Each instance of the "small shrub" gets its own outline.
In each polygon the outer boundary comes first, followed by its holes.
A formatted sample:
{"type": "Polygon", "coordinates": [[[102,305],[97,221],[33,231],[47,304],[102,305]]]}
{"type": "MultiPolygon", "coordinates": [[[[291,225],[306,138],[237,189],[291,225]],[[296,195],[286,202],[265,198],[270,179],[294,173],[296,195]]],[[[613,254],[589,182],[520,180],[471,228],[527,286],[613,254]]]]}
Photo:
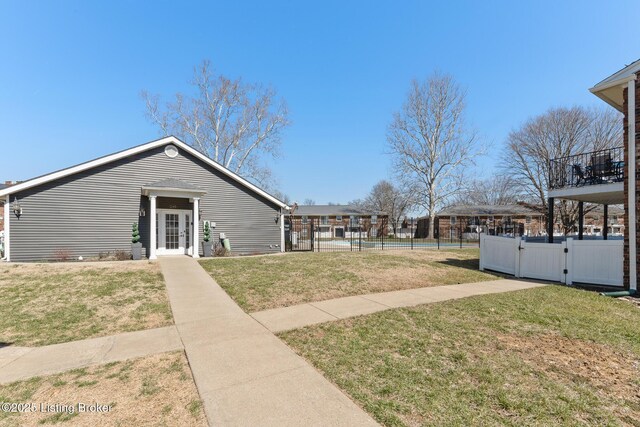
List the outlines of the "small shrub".
{"type": "Polygon", "coordinates": [[[134,222],[132,226],[132,243],[138,243],[140,240],[140,236],[138,223],[136,222],[134,222]]]}
{"type": "Polygon", "coordinates": [[[214,248],[214,255],[217,257],[223,257],[227,255],[227,253],[226,249],[222,244],[218,243],[217,243],[214,248]]]}
{"type": "Polygon", "coordinates": [[[210,225],[208,221],[204,223],[203,237],[203,241],[206,242],[210,242],[211,238],[211,234],[210,225]]]}
{"type": "Polygon", "coordinates": [[[131,253],[123,250],[117,250],[114,252],[114,256],[116,260],[120,261],[129,260],[131,259],[131,253]]]}
{"type": "Polygon", "coordinates": [[[59,248],[54,251],[54,258],[56,261],[63,262],[67,261],[72,258],[71,257],[71,252],[69,249],[63,248],[59,248]]]}
{"type": "Polygon", "coordinates": [[[108,252],[99,252],[98,255],[99,260],[103,260],[107,259],[111,256],[110,252],[106,251],[108,252]]]}

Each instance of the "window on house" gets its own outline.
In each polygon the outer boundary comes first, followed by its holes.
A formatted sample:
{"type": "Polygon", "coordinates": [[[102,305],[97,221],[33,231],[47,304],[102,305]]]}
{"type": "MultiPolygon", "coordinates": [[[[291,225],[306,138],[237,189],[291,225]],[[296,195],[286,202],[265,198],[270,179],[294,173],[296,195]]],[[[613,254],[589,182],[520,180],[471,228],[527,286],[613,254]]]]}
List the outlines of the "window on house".
{"type": "Polygon", "coordinates": [[[456,224],[457,218],[455,216],[451,216],[450,219],[450,223],[451,225],[455,225],[456,224]]]}
{"type": "Polygon", "coordinates": [[[329,223],[329,217],[327,216],[321,216],[321,225],[328,225],[329,223]]]}
{"type": "Polygon", "coordinates": [[[480,225],[480,218],[476,216],[475,217],[471,217],[469,220],[469,225],[480,225]]]}
{"type": "Polygon", "coordinates": [[[354,224],[358,224],[358,219],[355,215],[351,215],[350,218],[351,223],[354,224]]]}
{"type": "Polygon", "coordinates": [[[308,217],[306,216],[302,216],[302,222],[303,224],[307,224],[308,222],[308,217]]]}
{"type": "Polygon", "coordinates": [[[532,217],[530,216],[526,216],[525,220],[526,224],[530,224],[532,221],[532,217]]]}
{"type": "Polygon", "coordinates": [[[491,216],[488,216],[488,221],[490,222],[494,222],[495,219],[493,215],[489,215],[491,216]]]}
{"type": "Polygon", "coordinates": [[[378,219],[377,215],[372,215],[371,218],[371,224],[377,224],[377,219],[378,219]]]}
{"type": "Polygon", "coordinates": [[[336,217],[336,221],[342,221],[343,219],[344,218],[340,215],[337,215],[336,217]]]}
{"type": "Polygon", "coordinates": [[[503,216],[502,219],[502,223],[505,224],[511,224],[512,222],[512,218],[509,216],[503,216]]]}

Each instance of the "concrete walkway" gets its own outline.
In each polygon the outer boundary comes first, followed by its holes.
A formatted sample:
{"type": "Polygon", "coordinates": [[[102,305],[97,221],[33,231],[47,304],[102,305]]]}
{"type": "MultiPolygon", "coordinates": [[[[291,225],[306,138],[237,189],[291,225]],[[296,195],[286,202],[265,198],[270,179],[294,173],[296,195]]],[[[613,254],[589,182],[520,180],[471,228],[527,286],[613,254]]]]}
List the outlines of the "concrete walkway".
{"type": "Polygon", "coordinates": [[[272,332],[278,332],[302,327],[314,324],[337,320],[381,311],[393,308],[405,307],[479,295],[512,291],[546,286],[540,283],[516,280],[497,280],[493,281],[412,289],[346,297],[273,309],[252,313],[251,316],[272,332]]]}
{"type": "Polygon", "coordinates": [[[188,257],[164,257],[159,258],[177,328],[183,342],[190,366],[210,424],[217,426],[271,425],[276,426],[374,426],[375,421],[303,359],[240,308],[199,265],[196,261],[188,257]]]}
{"type": "Polygon", "coordinates": [[[109,336],[38,347],[17,347],[11,346],[0,348],[0,385],[37,376],[48,375],[88,366],[119,361],[182,349],[182,344],[175,326],[125,333],[109,336]]]}

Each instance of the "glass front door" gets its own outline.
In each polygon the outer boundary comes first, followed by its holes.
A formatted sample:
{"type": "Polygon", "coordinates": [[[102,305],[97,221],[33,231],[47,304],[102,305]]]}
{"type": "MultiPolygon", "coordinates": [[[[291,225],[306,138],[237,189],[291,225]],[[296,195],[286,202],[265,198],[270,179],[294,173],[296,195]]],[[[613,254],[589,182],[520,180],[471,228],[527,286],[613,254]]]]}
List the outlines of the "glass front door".
{"type": "Polygon", "coordinates": [[[169,210],[158,210],[158,216],[157,220],[158,228],[158,241],[157,255],[172,255],[191,254],[192,249],[190,240],[192,235],[191,211],[169,210]]]}

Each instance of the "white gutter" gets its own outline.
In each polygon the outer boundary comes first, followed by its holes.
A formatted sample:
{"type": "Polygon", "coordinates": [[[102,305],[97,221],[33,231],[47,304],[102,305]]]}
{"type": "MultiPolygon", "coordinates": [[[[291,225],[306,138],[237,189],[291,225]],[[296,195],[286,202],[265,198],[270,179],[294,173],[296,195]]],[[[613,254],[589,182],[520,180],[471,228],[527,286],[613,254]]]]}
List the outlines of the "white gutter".
{"type": "Polygon", "coordinates": [[[635,75],[633,80],[628,81],[628,157],[629,161],[628,170],[628,199],[627,201],[629,209],[628,215],[629,229],[629,284],[630,290],[637,290],[637,263],[636,228],[636,146],[636,134],[635,130],[636,124],[635,75]]]}
{"type": "Polygon", "coordinates": [[[624,114],[624,109],[620,102],[615,101],[605,94],[605,91],[612,88],[620,87],[621,92],[626,84],[627,86],[630,81],[634,81],[636,78],[635,74],[612,81],[596,85],[588,90],[592,93],[620,112],[624,114]]]}
{"type": "Polygon", "coordinates": [[[280,251],[285,253],[285,227],[284,223],[285,217],[284,213],[281,212],[279,222],[280,220],[281,244],[280,251]]]}
{"type": "Polygon", "coordinates": [[[631,74],[631,75],[604,83],[600,83],[589,89],[591,93],[597,94],[597,92],[611,88],[617,86],[627,84],[631,81],[634,81],[636,78],[635,74],[631,74]]]}
{"type": "Polygon", "coordinates": [[[10,261],[10,214],[11,216],[10,207],[10,195],[6,195],[4,207],[4,258],[6,261],[10,261]]]}
{"type": "Polygon", "coordinates": [[[164,138],[122,151],[55,172],[13,185],[4,189],[0,190],[0,197],[11,194],[17,193],[26,189],[96,167],[101,165],[146,151],[167,144],[173,144],[194,156],[242,185],[246,187],[282,208],[288,209],[287,204],[281,201],[208,157],[173,136],[169,136],[164,138]]]}

